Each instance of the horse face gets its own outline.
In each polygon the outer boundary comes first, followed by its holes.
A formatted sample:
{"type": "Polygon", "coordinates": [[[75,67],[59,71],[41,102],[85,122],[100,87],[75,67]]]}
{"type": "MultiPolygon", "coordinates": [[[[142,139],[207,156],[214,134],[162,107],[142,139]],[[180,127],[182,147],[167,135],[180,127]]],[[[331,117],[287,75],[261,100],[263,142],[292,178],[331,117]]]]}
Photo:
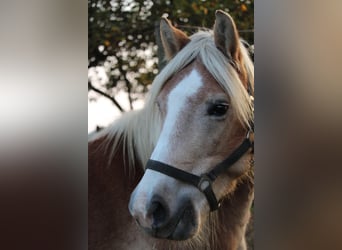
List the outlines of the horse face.
{"type": "MultiPolygon", "coordinates": [[[[244,137],[246,132],[238,121],[230,107],[229,97],[204,67],[201,62],[196,60],[168,81],[158,96],[157,101],[163,121],[163,125],[159,139],[150,159],[159,161],[197,175],[207,172],[224,159],[240,144],[244,137]]],[[[131,213],[137,221],[147,232],[156,237],[180,240],[188,239],[199,232],[209,211],[209,206],[205,196],[196,188],[158,172],[147,169],[142,179],[131,196],[129,207],[131,213]]],[[[221,198],[226,195],[234,189],[236,175],[242,174],[244,170],[244,164],[235,164],[227,174],[219,177],[215,182],[213,186],[216,197],[221,198]]]]}
{"type": "MultiPolygon", "coordinates": [[[[246,131],[240,122],[230,104],[230,98],[204,66],[198,58],[168,80],[160,92],[157,101],[163,122],[161,133],[151,156],[152,160],[159,161],[199,176],[209,171],[233,152],[246,136],[246,131]]],[[[129,209],[131,214],[142,228],[152,236],[177,240],[185,240],[197,235],[200,236],[206,224],[205,222],[210,210],[206,197],[195,187],[153,170],[147,169],[142,179],[132,194],[129,205],[129,209]]],[[[245,72],[241,59],[241,54],[237,29],[231,17],[222,11],[217,11],[214,29],[214,38],[215,46],[227,59],[239,64],[241,72],[245,72]]],[[[189,43],[190,39],[181,31],[172,26],[167,20],[162,19],[160,32],[166,58],[170,60],[185,46],[189,43]]],[[[247,169],[246,157],[242,157],[237,163],[230,167],[229,171],[217,178],[213,185],[213,190],[217,199],[222,199],[235,189],[236,177],[243,174],[247,169]]]]}

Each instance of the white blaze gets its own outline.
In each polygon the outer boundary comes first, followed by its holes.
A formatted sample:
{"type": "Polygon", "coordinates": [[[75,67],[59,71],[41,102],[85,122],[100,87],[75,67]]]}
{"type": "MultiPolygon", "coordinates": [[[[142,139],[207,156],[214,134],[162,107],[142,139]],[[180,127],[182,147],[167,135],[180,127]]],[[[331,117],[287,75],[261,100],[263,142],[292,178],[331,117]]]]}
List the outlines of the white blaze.
{"type": "Polygon", "coordinates": [[[203,84],[201,76],[195,68],[190,74],[183,78],[183,80],[172,90],[168,96],[167,103],[167,113],[161,133],[159,139],[155,148],[150,158],[154,160],[163,161],[170,153],[170,146],[172,142],[172,134],[177,130],[176,123],[178,120],[178,116],[180,115],[181,111],[185,109],[189,98],[197,93],[203,84]]]}
{"type": "MultiPolygon", "coordinates": [[[[181,113],[181,111],[185,109],[189,98],[197,93],[203,84],[202,79],[197,70],[192,70],[189,75],[185,76],[182,81],[178,83],[176,87],[170,91],[167,101],[167,112],[162,130],[156,146],[152,154],[151,159],[165,162],[171,150],[170,145],[172,145],[173,135],[177,127],[177,122],[181,113]]],[[[147,169],[142,179],[131,196],[131,203],[133,200],[134,208],[131,213],[140,213],[144,216],[146,216],[146,204],[152,197],[154,193],[158,188],[159,185],[174,187],[173,182],[177,180],[153,170],[147,169]]]]}

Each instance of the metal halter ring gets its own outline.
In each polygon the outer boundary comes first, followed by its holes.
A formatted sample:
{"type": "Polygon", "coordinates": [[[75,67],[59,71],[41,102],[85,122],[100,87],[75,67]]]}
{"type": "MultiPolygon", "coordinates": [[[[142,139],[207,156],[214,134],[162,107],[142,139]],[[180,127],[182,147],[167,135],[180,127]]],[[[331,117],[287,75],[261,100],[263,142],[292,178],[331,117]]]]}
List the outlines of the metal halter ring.
{"type": "Polygon", "coordinates": [[[204,192],[204,190],[211,186],[212,182],[212,180],[205,174],[203,174],[203,176],[202,174],[199,182],[197,188],[203,192],[204,192]]]}

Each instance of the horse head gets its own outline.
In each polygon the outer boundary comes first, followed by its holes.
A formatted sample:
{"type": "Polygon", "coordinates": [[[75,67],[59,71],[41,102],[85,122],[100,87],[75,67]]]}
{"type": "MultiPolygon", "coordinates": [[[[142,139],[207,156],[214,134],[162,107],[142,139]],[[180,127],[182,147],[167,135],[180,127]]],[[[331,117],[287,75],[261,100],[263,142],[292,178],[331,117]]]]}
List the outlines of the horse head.
{"type": "Polygon", "coordinates": [[[177,240],[185,240],[200,234],[201,230],[204,226],[209,213],[217,208],[219,203],[233,192],[241,179],[250,169],[250,162],[252,155],[251,143],[228,164],[230,159],[247,139],[250,143],[251,122],[253,118],[253,104],[250,96],[253,90],[253,66],[242,43],[239,38],[238,31],[232,18],[223,11],[217,11],[215,23],[213,31],[207,32],[201,31],[189,37],[183,32],[175,27],[165,18],[161,20],[160,29],[161,38],[168,63],[155,81],[163,82],[156,93],[155,98],[151,97],[152,106],[156,107],[160,120],[160,132],[143,177],[132,194],[129,205],[130,212],[140,226],[149,234],[155,237],[177,240]],[[213,174],[220,166],[221,170],[217,176],[205,175],[208,173],[213,174]],[[194,178],[195,185],[186,179],[194,178]]]}

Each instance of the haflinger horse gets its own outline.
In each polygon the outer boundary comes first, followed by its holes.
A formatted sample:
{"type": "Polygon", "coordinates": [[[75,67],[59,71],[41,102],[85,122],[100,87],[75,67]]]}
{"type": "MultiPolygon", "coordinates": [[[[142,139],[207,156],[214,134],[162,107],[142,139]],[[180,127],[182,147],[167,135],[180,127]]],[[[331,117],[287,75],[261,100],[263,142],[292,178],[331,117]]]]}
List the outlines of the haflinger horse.
{"type": "Polygon", "coordinates": [[[163,46],[168,63],[154,80],[143,109],[126,114],[89,142],[89,249],[200,249],[246,249],[245,232],[250,216],[251,205],[253,198],[253,143],[254,139],[253,116],[254,67],[246,49],[239,37],[237,28],[232,18],[224,11],[217,11],[213,30],[198,32],[189,37],[183,32],[175,27],[164,17],[160,24],[160,33],[163,46]]]}

